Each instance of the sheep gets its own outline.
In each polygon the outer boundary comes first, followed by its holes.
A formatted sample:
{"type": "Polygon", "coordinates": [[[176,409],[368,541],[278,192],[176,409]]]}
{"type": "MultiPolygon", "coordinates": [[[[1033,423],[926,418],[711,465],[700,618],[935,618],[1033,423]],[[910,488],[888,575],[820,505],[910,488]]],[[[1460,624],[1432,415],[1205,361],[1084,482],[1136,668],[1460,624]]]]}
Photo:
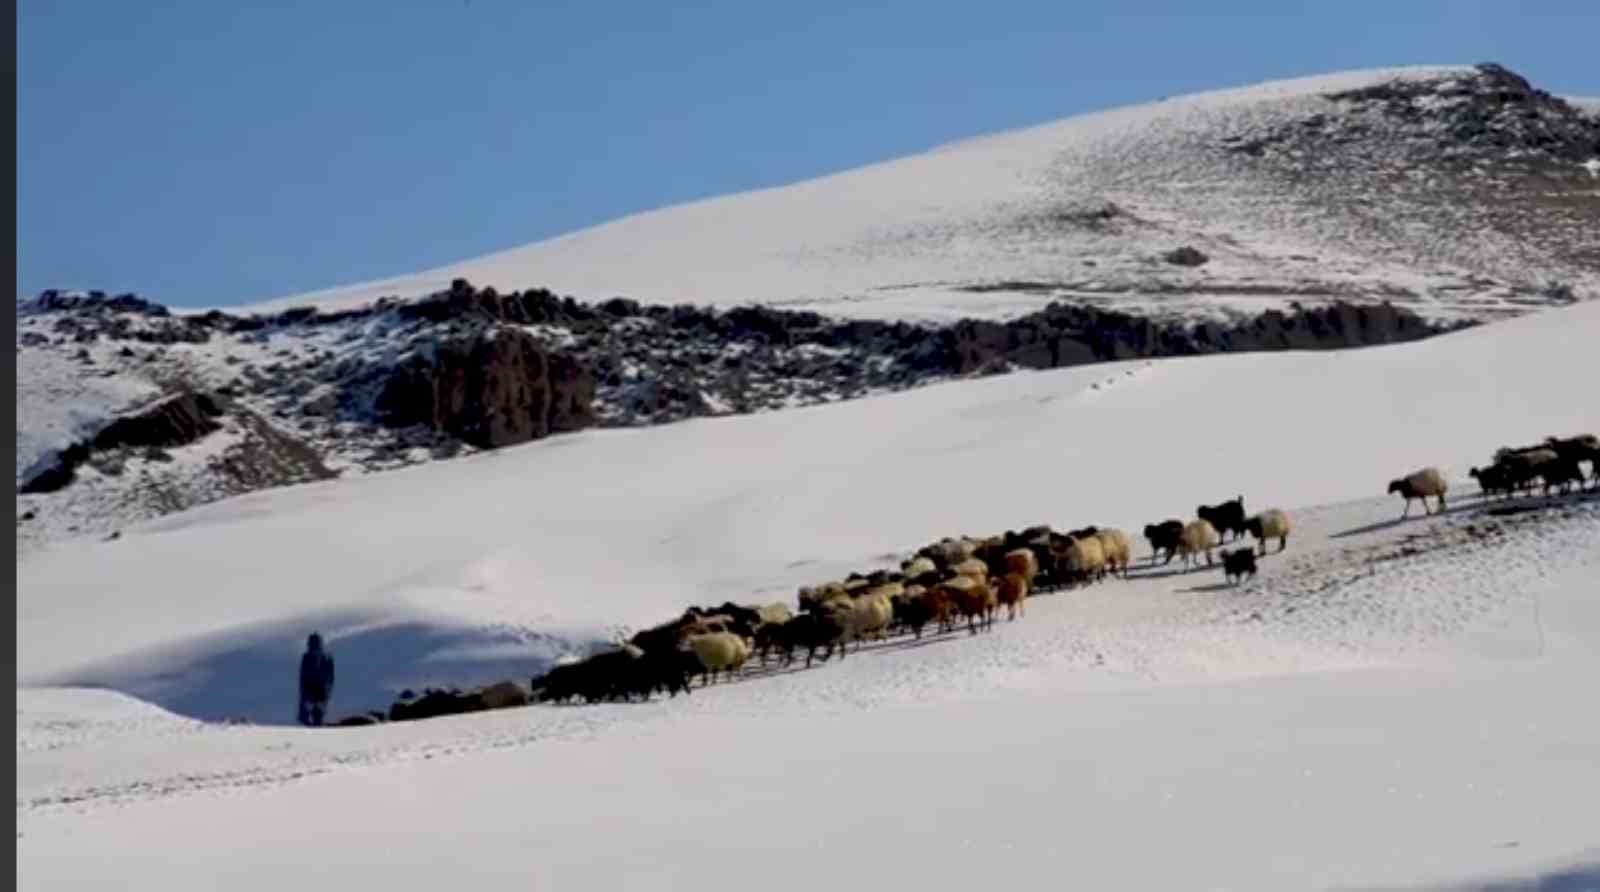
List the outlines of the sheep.
{"type": "Polygon", "coordinates": [[[753,608],[759,619],[757,627],[770,624],[780,624],[786,622],[793,617],[793,613],[786,603],[775,602],[753,608]]]}
{"type": "Polygon", "coordinates": [[[1475,467],[1469,469],[1469,476],[1478,482],[1484,499],[1500,494],[1508,498],[1512,496],[1514,487],[1510,470],[1504,465],[1496,464],[1482,469],[1475,467]]]}
{"type": "Polygon", "coordinates": [[[807,651],[806,667],[811,668],[817,649],[827,647],[827,652],[822,659],[829,659],[842,644],[847,632],[844,610],[819,609],[815,612],[802,613],[780,627],[781,631],[779,648],[783,656],[783,665],[792,663],[794,650],[802,648],[807,651]]]}
{"type": "Polygon", "coordinates": [[[799,599],[799,607],[802,612],[812,612],[823,608],[828,602],[839,599],[847,599],[849,594],[843,583],[831,582],[812,587],[801,587],[799,599]]]}
{"type": "Polygon", "coordinates": [[[1558,489],[1563,494],[1567,493],[1574,484],[1581,485],[1585,479],[1577,459],[1570,456],[1559,457],[1542,465],[1540,471],[1545,487],[1545,494],[1549,494],[1552,488],[1558,489]]]}
{"type": "Polygon", "coordinates": [[[1025,604],[1029,589],[1029,578],[1020,573],[1013,572],[1000,577],[997,582],[996,591],[998,602],[1007,609],[1008,621],[1014,621],[1018,615],[1025,615],[1025,604]]]}
{"type": "Polygon", "coordinates": [[[904,562],[901,566],[903,575],[908,579],[914,579],[929,573],[937,572],[938,569],[933,560],[925,557],[916,557],[904,562]]]}
{"type": "Polygon", "coordinates": [[[950,604],[948,598],[936,589],[927,589],[920,586],[910,586],[907,590],[903,598],[894,603],[895,619],[899,625],[911,631],[917,640],[920,640],[923,630],[928,623],[937,621],[941,623],[947,621],[950,611],[950,604]]]}
{"type": "Polygon", "coordinates": [[[990,574],[987,564],[975,558],[970,558],[954,565],[950,568],[951,572],[961,575],[970,577],[979,582],[986,581],[990,574]]]}
{"type": "Polygon", "coordinates": [[[1153,564],[1163,551],[1167,553],[1163,565],[1169,563],[1178,551],[1180,540],[1185,526],[1183,521],[1176,519],[1167,519],[1157,524],[1145,525],[1144,536],[1152,547],[1151,563],[1153,564]]]}
{"type": "Polygon", "coordinates": [[[1531,491],[1538,480],[1543,479],[1545,469],[1560,459],[1556,450],[1546,447],[1534,447],[1523,449],[1501,449],[1496,452],[1496,466],[1504,468],[1510,485],[1513,490],[1523,489],[1531,491]]]}
{"type": "Polygon", "coordinates": [[[1196,517],[1211,524],[1221,537],[1221,541],[1227,541],[1226,536],[1231,532],[1235,538],[1242,538],[1246,532],[1246,514],[1242,495],[1233,500],[1212,506],[1202,505],[1196,508],[1196,517]]]}
{"type": "Polygon", "coordinates": [[[1104,574],[1105,562],[1104,548],[1098,536],[1087,536],[1072,541],[1059,561],[1062,571],[1060,575],[1067,580],[1082,580],[1087,583],[1104,574]]]}
{"type": "Polygon", "coordinates": [[[956,616],[956,608],[950,590],[940,581],[927,588],[922,596],[922,601],[926,604],[930,618],[937,622],[940,632],[953,632],[956,616]]]}
{"type": "Polygon", "coordinates": [[[1445,498],[1448,486],[1442,474],[1436,467],[1430,466],[1414,472],[1404,477],[1390,481],[1387,493],[1400,493],[1405,499],[1405,510],[1401,519],[1408,517],[1410,502],[1414,499],[1420,499],[1424,506],[1425,513],[1429,513],[1426,497],[1433,496],[1438,500],[1438,512],[1444,512],[1446,505],[1445,498]]]}
{"type": "Polygon", "coordinates": [[[885,583],[869,589],[857,597],[856,601],[871,597],[883,597],[888,599],[892,602],[895,598],[904,597],[905,585],[901,582],[896,581],[885,583]]]}
{"type": "Polygon", "coordinates": [[[992,591],[986,582],[967,575],[957,575],[940,585],[939,589],[947,594],[956,611],[967,620],[970,634],[976,635],[980,621],[983,628],[992,628],[992,610],[997,601],[992,591]]]}
{"type": "Polygon", "coordinates": [[[860,642],[869,638],[881,640],[893,617],[893,606],[888,596],[879,594],[860,598],[850,605],[847,613],[841,608],[846,617],[846,652],[850,641],[856,641],[859,650],[860,642]]]}
{"type": "Polygon", "coordinates": [[[1288,515],[1280,509],[1273,508],[1262,512],[1249,518],[1246,523],[1248,531],[1260,543],[1261,555],[1267,555],[1267,540],[1275,538],[1280,542],[1279,552],[1285,550],[1287,538],[1291,529],[1290,521],[1288,515]]]}
{"type": "Polygon", "coordinates": [[[1132,555],[1131,540],[1123,530],[1112,528],[1103,528],[1095,535],[1101,544],[1106,570],[1113,573],[1120,571],[1125,579],[1132,555]]]}
{"type": "Polygon", "coordinates": [[[668,623],[644,630],[634,635],[629,639],[630,643],[650,653],[672,651],[677,649],[684,639],[685,625],[682,619],[678,619],[668,623]]]}
{"type": "Polygon", "coordinates": [[[1246,547],[1221,552],[1226,580],[1236,585],[1247,575],[1253,576],[1257,573],[1256,555],[1254,549],[1246,547]]]}
{"type": "Polygon", "coordinates": [[[1215,528],[1207,520],[1197,519],[1186,524],[1179,542],[1179,550],[1184,559],[1185,568],[1198,561],[1196,556],[1203,553],[1208,567],[1214,564],[1212,551],[1219,543],[1219,537],[1215,528]]]}
{"type": "MultiPolygon", "coordinates": [[[[486,709],[499,709],[527,705],[530,701],[529,695],[520,685],[512,681],[503,681],[486,687],[478,692],[486,709]]],[[[640,651],[641,657],[644,652],[640,651]]]]}
{"type": "Polygon", "coordinates": [[[734,627],[735,623],[733,617],[725,614],[710,614],[691,617],[685,616],[684,633],[685,637],[715,633],[730,633],[735,631],[734,627]]]}
{"type": "Polygon", "coordinates": [[[727,632],[712,632],[692,635],[686,640],[688,645],[698,659],[704,671],[710,674],[711,681],[715,682],[718,671],[732,675],[741,667],[751,654],[751,647],[743,637],[727,632]]]}
{"type": "Polygon", "coordinates": [[[1547,438],[1545,444],[1556,452],[1558,457],[1578,462],[1586,460],[1590,462],[1591,476],[1600,478],[1600,438],[1592,434],[1583,434],[1562,438],[1552,436],[1547,438]]]}
{"type": "Polygon", "coordinates": [[[786,622],[780,623],[765,623],[756,630],[753,640],[753,647],[755,652],[760,658],[762,666],[766,666],[773,652],[785,653],[784,647],[787,640],[786,622]]]}
{"type": "Polygon", "coordinates": [[[941,568],[958,563],[971,557],[975,548],[975,543],[966,538],[954,539],[947,537],[918,551],[917,556],[930,559],[941,568]]]}
{"type": "Polygon", "coordinates": [[[1015,574],[1024,578],[1030,585],[1039,574],[1040,566],[1037,556],[1031,549],[1023,547],[1009,551],[1004,554],[1004,560],[1008,574],[1015,574]]]}

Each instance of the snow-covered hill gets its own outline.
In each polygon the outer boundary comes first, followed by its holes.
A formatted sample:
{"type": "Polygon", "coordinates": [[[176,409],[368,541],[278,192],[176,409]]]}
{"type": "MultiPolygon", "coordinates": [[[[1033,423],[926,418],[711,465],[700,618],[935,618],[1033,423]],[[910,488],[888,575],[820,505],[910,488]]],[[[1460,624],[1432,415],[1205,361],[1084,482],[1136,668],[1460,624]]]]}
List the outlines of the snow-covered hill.
{"type": "Polygon", "coordinates": [[[1332,298],[1400,301],[1432,316],[1487,319],[1600,294],[1600,197],[1586,163],[1600,158],[1600,122],[1495,65],[1359,71],[1223,90],[1121,108],[941,147],[926,153],[801,183],[648,212],[561,237],[421,273],[272,301],[261,308],[355,306],[386,295],[413,296],[444,289],[455,276],[507,291],[537,285],[598,300],[620,295],[644,301],[731,305],[755,303],[872,318],[1007,317],[1061,298],[1095,301],[1151,316],[1215,316],[1227,310],[1332,298]]]}
{"type": "Polygon", "coordinates": [[[1489,879],[1594,863],[1591,792],[1600,782],[1600,725],[1588,709],[1600,638],[1591,582],[1600,568],[1600,502],[1586,494],[1498,516],[1472,498],[1463,474],[1499,446],[1600,428],[1592,398],[1600,304],[1584,304],[1408,344],[1340,352],[1252,354],[1119,363],[957,382],[826,406],[641,429],[587,431],[444,463],[239,497],[130,529],[118,542],[56,546],[18,566],[20,886],[38,888],[161,881],[166,888],[274,888],[312,875],[327,884],[470,880],[477,886],[622,886],[641,876],[666,889],[750,882],[799,889],[892,865],[898,882],[961,889],[1003,870],[1023,885],[1325,887],[1489,879]],[[312,627],[328,636],[340,661],[337,713],[379,704],[402,685],[523,675],[609,631],[672,616],[686,604],[791,598],[796,585],[885,564],[939,535],[1096,523],[1130,528],[1241,493],[1252,509],[1281,504],[1298,519],[1288,550],[1238,590],[1223,586],[1220,571],[1139,570],[1132,579],[1034,599],[1025,618],[986,634],[875,646],[808,671],[780,672],[646,706],[540,707],[336,732],[196,723],[191,716],[287,723],[297,647],[312,627]],[[1381,495],[1388,478],[1434,462],[1456,482],[1450,514],[1398,524],[1399,500],[1381,495]]]}

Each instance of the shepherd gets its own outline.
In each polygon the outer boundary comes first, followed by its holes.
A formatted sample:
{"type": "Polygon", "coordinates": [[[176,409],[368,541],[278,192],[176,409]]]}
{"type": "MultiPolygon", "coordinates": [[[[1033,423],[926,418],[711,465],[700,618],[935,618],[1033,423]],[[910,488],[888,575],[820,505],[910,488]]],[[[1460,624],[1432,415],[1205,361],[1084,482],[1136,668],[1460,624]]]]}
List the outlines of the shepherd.
{"type": "Polygon", "coordinates": [[[308,638],[306,651],[300,660],[299,685],[299,721],[306,726],[321,726],[334,685],[334,658],[325,648],[320,633],[313,632],[308,638]]]}

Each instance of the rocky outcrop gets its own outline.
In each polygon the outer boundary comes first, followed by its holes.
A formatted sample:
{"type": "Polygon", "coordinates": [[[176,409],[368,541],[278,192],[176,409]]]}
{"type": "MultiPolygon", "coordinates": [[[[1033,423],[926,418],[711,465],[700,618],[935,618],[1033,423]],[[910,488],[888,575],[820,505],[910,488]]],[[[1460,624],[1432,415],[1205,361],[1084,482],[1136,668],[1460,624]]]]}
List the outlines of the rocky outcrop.
{"type": "Polygon", "coordinates": [[[1197,267],[1203,265],[1209,261],[1209,257],[1197,249],[1191,246],[1182,246],[1163,255],[1163,259],[1170,264],[1189,267],[1197,267]]]}
{"type": "Polygon", "coordinates": [[[959,375],[1000,371],[1012,366],[1047,369],[1104,361],[1250,351],[1339,349],[1411,341],[1437,334],[1442,330],[1407,310],[1389,305],[1335,304],[1286,313],[1272,309],[1239,324],[1160,325],[1142,317],[1078,305],[1053,304],[1045,310],[1008,322],[964,321],[941,333],[936,344],[924,345],[906,358],[919,369],[959,375]]]}
{"type": "Polygon", "coordinates": [[[594,379],[587,369],[571,356],[548,350],[527,332],[507,327],[495,327],[435,343],[389,370],[374,405],[383,423],[396,427],[419,425],[450,434],[480,449],[501,447],[581,428],[593,422],[594,379]]]}
{"type": "Polygon", "coordinates": [[[166,396],[143,408],[118,417],[98,432],[92,440],[91,447],[97,451],[120,448],[173,447],[191,443],[219,429],[220,425],[216,420],[224,411],[220,402],[208,394],[184,391],[166,396]]]}
{"type": "Polygon", "coordinates": [[[56,491],[70,484],[75,478],[77,469],[95,454],[121,449],[157,449],[187,445],[221,428],[217,419],[224,411],[219,401],[207,394],[183,391],[163,397],[144,407],[114,418],[91,438],[71,444],[25,478],[18,488],[19,494],[36,494],[56,491]]]}
{"type": "Polygon", "coordinates": [[[1565,101],[1533,86],[1525,79],[1500,65],[1488,63],[1477,66],[1475,76],[1440,81],[1398,80],[1365,88],[1330,94],[1327,99],[1380,110],[1386,116],[1415,126],[1419,131],[1444,132],[1451,149],[1473,148],[1503,156],[1507,152],[1525,152],[1577,164],[1600,155],[1600,122],[1565,101]]]}

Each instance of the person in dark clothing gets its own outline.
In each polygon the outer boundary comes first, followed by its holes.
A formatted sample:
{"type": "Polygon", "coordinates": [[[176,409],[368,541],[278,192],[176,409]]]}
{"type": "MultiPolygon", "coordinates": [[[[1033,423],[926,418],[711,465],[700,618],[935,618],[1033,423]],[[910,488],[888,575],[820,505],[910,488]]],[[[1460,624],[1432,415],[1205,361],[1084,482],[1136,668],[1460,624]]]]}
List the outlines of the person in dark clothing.
{"type": "Polygon", "coordinates": [[[331,697],[334,681],[334,657],[324,648],[320,634],[312,632],[307,641],[307,648],[300,661],[299,684],[299,719],[301,723],[310,726],[322,725],[328,701],[331,697]]]}

